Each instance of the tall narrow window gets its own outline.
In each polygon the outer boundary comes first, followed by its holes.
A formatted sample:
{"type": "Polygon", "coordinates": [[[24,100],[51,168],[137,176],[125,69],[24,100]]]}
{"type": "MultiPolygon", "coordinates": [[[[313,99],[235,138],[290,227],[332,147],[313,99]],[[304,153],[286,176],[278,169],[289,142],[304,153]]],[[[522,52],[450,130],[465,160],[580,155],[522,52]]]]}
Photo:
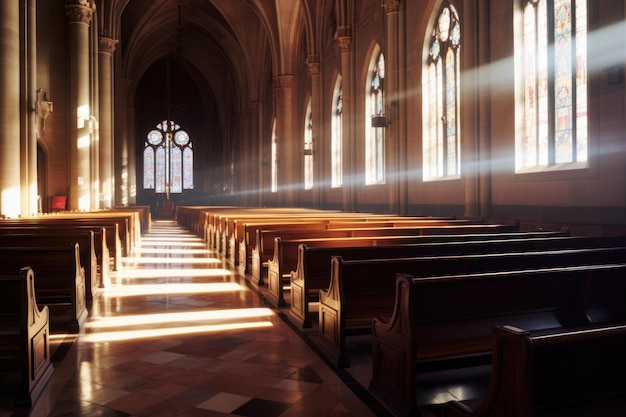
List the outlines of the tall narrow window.
{"type": "Polygon", "coordinates": [[[274,117],[272,129],[271,146],[271,192],[278,192],[278,160],[277,137],[277,133],[276,120],[274,117]]]}
{"type": "Polygon", "coordinates": [[[332,126],[331,147],[331,154],[332,174],[331,184],[333,188],[342,187],[342,161],[343,121],[342,110],[343,112],[342,86],[341,77],[338,77],[335,89],[333,103],[333,113],[331,119],[332,126]]]}
{"type": "Polygon", "coordinates": [[[304,133],[304,186],[305,190],[309,190],[313,188],[314,168],[314,156],[312,126],[312,121],[311,100],[309,99],[305,118],[304,133]]]}
{"type": "Polygon", "coordinates": [[[516,58],[519,63],[521,82],[518,86],[521,98],[519,102],[521,130],[516,143],[516,171],[572,163],[583,163],[585,167],[588,156],[587,66],[587,0],[522,0],[521,44],[516,50],[516,58]]]}
{"type": "Polygon", "coordinates": [[[461,32],[459,19],[456,11],[452,5],[446,3],[439,12],[435,22],[430,41],[425,83],[424,106],[423,165],[423,180],[433,180],[451,178],[458,178],[460,174],[460,136],[459,119],[460,65],[460,48],[461,32]]]}
{"type": "Polygon", "coordinates": [[[147,134],[143,154],[144,176],[144,189],[154,189],[156,193],[163,193],[168,195],[172,193],[181,193],[185,190],[193,189],[193,146],[188,133],[173,121],[163,121],[147,134]]]}
{"type": "MultiPolygon", "coordinates": [[[[366,129],[366,135],[365,158],[365,172],[366,184],[377,184],[384,183],[385,179],[385,130],[383,126],[375,125],[369,125],[366,129]]],[[[384,92],[385,62],[383,53],[379,52],[372,64],[370,71],[369,92],[369,102],[367,107],[370,113],[365,117],[368,124],[376,116],[385,116],[385,99],[384,92]]]]}

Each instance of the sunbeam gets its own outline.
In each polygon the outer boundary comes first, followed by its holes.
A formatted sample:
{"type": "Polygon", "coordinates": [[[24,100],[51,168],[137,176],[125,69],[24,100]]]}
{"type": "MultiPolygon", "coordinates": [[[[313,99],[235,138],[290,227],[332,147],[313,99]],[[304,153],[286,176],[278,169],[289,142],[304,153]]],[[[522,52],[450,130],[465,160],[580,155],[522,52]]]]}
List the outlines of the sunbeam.
{"type": "Polygon", "coordinates": [[[145,264],[154,264],[158,263],[161,264],[165,263],[178,264],[197,264],[218,263],[223,262],[216,258],[210,258],[206,257],[198,258],[187,258],[155,257],[126,257],[122,259],[122,263],[145,264]]]}
{"type": "Polygon", "coordinates": [[[167,283],[151,285],[149,284],[133,285],[111,286],[104,291],[104,296],[108,298],[130,297],[148,295],[161,295],[165,296],[187,294],[193,294],[244,291],[244,287],[236,283],[228,282],[222,282],[220,283],[167,283]]]}
{"type": "Polygon", "coordinates": [[[123,341],[127,341],[136,339],[157,338],[172,336],[195,334],[258,328],[271,327],[274,325],[269,321],[261,321],[257,322],[249,322],[226,324],[179,327],[163,329],[152,329],[125,331],[109,332],[86,334],[80,338],[81,342],[92,343],[123,341]]]}
{"type": "Polygon", "coordinates": [[[213,310],[182,312],[166,313],[135,315],[126,315],[111,317],[97,317],[84,325],[89,329],[96,329],[117,328],[125,326],[130,326],[160,324],[168,324],[182,322],[209,321],[219,321],[252,318],[269,317],[274,315],[273,310],[266,308],[243,308],[239,309],[213,310]]]}
{"type": "Polygon", "coordinates": [[[176,278],[211,277],[234,276],[234,272],[226,269],[216,268],[197,268],[191,269],[167,268],[161,269],[148,268],[144,269],[137,269],[123,270],[116,274],[111,274],[113,278],[131,279],[152,278],[176,278]]]}

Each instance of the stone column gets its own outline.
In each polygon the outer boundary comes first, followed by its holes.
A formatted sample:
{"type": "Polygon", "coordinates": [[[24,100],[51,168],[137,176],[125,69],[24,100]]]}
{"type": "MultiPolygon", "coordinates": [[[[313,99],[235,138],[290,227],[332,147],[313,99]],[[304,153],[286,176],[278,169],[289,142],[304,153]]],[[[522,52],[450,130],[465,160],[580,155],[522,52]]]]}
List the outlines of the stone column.
{"type": "Polygon", "coordinates": [[[19,1],[0,1],[0,62],[0,112],[0,153],[0,216],[17,217],[20,213],[20,197],[21,193],[20,176],[20,150],[20,126],[17,122],[20,118],[20,24],[19,1]]]}
{"type": "Polygon", "coordinates": [[[114,205],[128,205],[129,201],[129,196],[128,173],[129,168],[128,164],[129,154],[128,148],[129,114],[128,91],[130,88],[131,81],[123,78],[117,78],[115,84],[115,103],[114,108],[115,112],[114,143],[113,147],[114,151],[113,161],[114,165],[114,205]]]}
{"type": "MultiPolygon", "coordinates": [[[[479,88],[478,97],[478,143],[476,163],[478,172],[478,199],[480,206],[478,215],[488,218],[492,213],[492,182],[491,127],[492,123],[491,116],[491,97],[492,93],[489,79],[491,75],[488,71],[478,71],[478,83],[479,88]]],[[[491,2],[487,0],[480,0],[475,7],[477,8],[476,14],[477,18],[475,31],[477,38],[476,44],[479,50],[477,68],[490,68],[492,60],[490,48],[490,12],[491,2]]]]}
{"type": "MultiPolygon", "coordinates": [[[[21,215],[34,215],[38,213],[38,192],[37,159],[38,116],[35,109],[38,94],[37,77],[37,9],[36,0],[28,0],[25,5],[26,37],[26,47],[20,53],[24,54],[26,69],[26,83],[21,83],[25,91],[22,95],[27,99],[26,106],[28,110],[25,115],[25,127],[26,135],[21,138],[26,141],[21,154],[22,182],[22,192],[21,215]]],[[[43,134],[43,121],[41,121],[39,134],[43,134]]]]}
{"type": "Polygon", "coordinates": [[[263,167],[263,134],[262,123],[263,107],[261,101],[251,101],[249,106],[250,110],[250,141],[253,152],[250,158],[249,170],[252,176],[252,180],[249,185],[253,188],[249,191],[253,197],[250,200],[252,205],[263,206],[264,183],[263,180],[264,176],[263,167]]]}
{"type": "Polygon", "coordinates": [[[100,189],[99,208],[104,209],[112,207],[113,203],[114,177],[113,144],[113,138],[112,134],[113,128],[113,93],[112,70],[112,57],[117,41],[113,39],[105,37],[100,37],[99,42],[99,112],[100,116],[99,129],[99,156],[100,160],[99,167],[100,189]]]}
{"type": "Polygon", "coordinates": [[[356,180],[357,176],[355,155],[357,154],[356,149],[355,130],[354,126],[356,121],[356,92],[354,68],[354,54],[351,41],[352,39],[350,27],[340,27],[338,30],[338,43],[341,53],[342,89],[343,111],[342,131],[343,139],[342,137],[343,161],[342,165],[343,175],[343,211],[355,211],[357,198],[356,193],[357,187],[356,180]]]}
{"type": "Polygon", "coordinates": [[[90,108],[90,90],[89,53],[90,49],[89,28],[93,12],[87,0],[66,0],[65,6],[67,19],[68,39],[68,56],[69,86],[68,90],[69,126],[68,133],[70,162],[69,160],[70,184],[69,209],[74,210],[86,211],[91,210],[90,136],[90,116],[92,112],[90,108]]]}
{"type": "Polygon", "coordinates": [[[322,135],[322,119],[321,114],[322,110],[321,99],[322,99],[321,84],[320,60],[318,55],[312,55],[308,57],[307,62],[311,77],[311,104],[313,156],[313,206],[318,208],[321,207],[321,189],[325,180],[321,178],[322,168],[322,163],[326,154],[323,150],[324,146],[321,139],[322,135]]]}
{"type": "Polygon", "coordinates": [[[294,144],[294,136],[293,132],[294,126],[293,119],[294,115],[293,96],[293,91],[294,77],[290,75],[283,75],[275,78],[274,83],[276,94],[277,103],[276,107],[277,129],[278,169],[278,201],[280,206],[291,206],[295,204],[295,189],[300,186],[297,179],[301,177],[294,172],[294,161],[297,157],[296,150],[300,148],[294,144]]]}
{"type": "Polygon", "coordinates": [[[406,215],[407,209],[408,178],[407,169],[406,105],[406,52],[405,29],[405,13],[398,0],[385,0],[383,4],[385,11],[386,24],[385,73],[385,90],[387,105],[386,111],[390,121],[386,131],[385,141],[387,168],[386,179],[389,189],[389,212],[406,215]]]}

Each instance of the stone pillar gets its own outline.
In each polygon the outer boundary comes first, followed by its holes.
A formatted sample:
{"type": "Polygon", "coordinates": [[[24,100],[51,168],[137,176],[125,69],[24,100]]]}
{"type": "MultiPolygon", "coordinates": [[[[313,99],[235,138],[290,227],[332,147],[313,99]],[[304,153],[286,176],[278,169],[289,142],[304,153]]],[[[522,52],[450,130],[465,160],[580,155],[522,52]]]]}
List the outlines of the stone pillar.
{"type": "Polygon", "coordinates": [[[274,83],[276,94],[277,103],[276,107],[277,129],[278,169],[278,201],[280,206],[292,206],[296,203],[295,198],[295,189],[299,187],[297,179],[301,177],[294,170],[294,161],[297,157],[296,150],[300,148],[294,144],[294,126],[293,119],[294,115],[293,94],[294,77],[290,75],[283,75],[275,78],[274,83]]]}
{"type": "Polygon", "coordinates": [[[321,191],[324,181],[321,175],[323,171],[322,163],[326,154],[323,150],[324,146],[321,139],[322,135],[322,116],[321,118],[322,108],[321,101],[323,96],[321,89],[321,83],[320,60],[318,55],[312,55],[308,57],[307,62],[311,77],[311,104],[313,156],[313,207],[320,208],[322,204],[321,199],[321,191]]]}
{"type": "MultiPolygon", "coordinates": [[[[25,15],[26,27],[26,48],[21,52],[25,54],[26,76],[26,83],[22,84],[26,91],[22,94],[27,99],[26,105],[28,110],[25,114],[25,129],[26,135],[21,137],[26,141],[21,153],[22,183],[22,192],[21,215],[35,215],[39,212],[38,197],[37,154],[38,117],[35,108],[38,94],[37,77],[37,11],[36,0],[28,0],[26,4],[25,15]]],[[[40,125],[39,134],[43,134],[43,119],[40,125]]]]}
{"type": "MultiPolygon", "coordinates": [[[[479,172],[478,200],[480,204],[479,216],[489,218],[492,214],[492,182],[491,127],[492,123],[491,116],[491,103],[490,72],[487,70],[478,72],[478,83],[479,88],[478,107],[478,140],[477,165],[479,172]]],[[[492,61],[490,47],[490,12],[491,2],[487,0],[479,0],[477,4],[477,17],[476,28],[477,40],[476,44],[479,50],[477,68],[490,68],[492,61]]]]}
{"type": "Polygon", "coordinates": [[[68,98],[69,118],[70,122],[68,132],[70,162],[69,160],[70,184],[69,209],[74,210],[86,211],[91,210],[91,180],[90,163],[91,159],[90,144],[91,133],[90,118],[92,111],[90,107],[90,88],[89,53],[90,49],[89,28],[93,12],[87,0],[67,0],[65,5],[67,20],[68,36],[69,78],[68,98]]]}
{"type": "Polygon", "coordinates": [[[115,106],[114,104],[115,114],[114,154],[113,158],[115,179],[114,180],[114,195],[113,200],[115,205],[128,205],[129,199],[128,170],[129,170],[128,161],[129,157],[128,152],[128,144],[129,114],[128,93],[131,81],[127,79],[117,78],[115,84],[115,106]]]}
{"type": "Polygon", "coordinates": [[[343,164],[342,162],[343,174],[343,210],[352,212],[357,209],[356,204],[357,198],[356,193],[357,187],[356,180],[357,176],[355,155],[357,154],[356,149],[355,131],[356,113],[356,90],[354,68],[354,55],[352,43],[351,29],[348,27],[340,27],[338,30],[338,43],[341,53],[342,90],[343,110],[342,134],[343,164]]]}
{"type": "Polygon", "coordinates": [[[263,162],[263,135],[262,122],[263,118],[262,103],[259,101],[250,101],[250,129],[251,147],[253,150],[250,160],[249,170],[252,176],[250,195],[252,195],[250,202],[251,205],[263,206],[264,181],[263,162]]]}
{"type": "Polygon", "coordinates": [[[389,212],[406,215],[407,210],[408,178],[407,171],[408,167],[406,158],[407,152],[406,119],[406,51],[405,28],[405,13],[398,0],[385,0],[383,4],[385,11],[386,24],[385,71],[385,94],[388,108],[386,110],[390,123],[386,129],[385,141],[387,168],[386,180],[389,188],[389,212]]]}
{"type": "Polygon", "coordinates": [[[99,42],[99,112],[100,116],[99,129],[99,156],[100,160],[99,167],[100,188],[99,193],[99,208],[104,209],[113,207],[114,173],[113,148],[113,120],[112,116],[113,106],[112,58],[117,41],[113,39],[105,37],[100,37],[99,42]]]}
{"type": "Polygon", "coordinates": [[[20,164],[15,161],[20,161],[20,126],[17,122],[20,118],[20,24],[19,1],[0,1],[0,62],[0,112],[0,153],[0,216],[17,217],[20,213],[20,197],[21,193],[20,176],[20,164]]]}

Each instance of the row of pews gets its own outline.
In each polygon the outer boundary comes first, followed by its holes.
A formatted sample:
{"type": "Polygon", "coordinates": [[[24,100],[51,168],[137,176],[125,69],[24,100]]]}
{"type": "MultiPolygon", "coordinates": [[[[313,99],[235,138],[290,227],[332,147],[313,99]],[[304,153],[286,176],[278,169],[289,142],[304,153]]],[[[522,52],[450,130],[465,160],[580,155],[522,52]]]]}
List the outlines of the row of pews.
{"type": "Polygon", "coordinates": [[[626,383],[623,377],[626,364],[622,351],[626,344],[626,236],[571,236],[569,231],[521,231],[517,223],[487,223],[481,219],[410,217],[302,209],[191,206],[177,208],[177,220],[207,240],[207,245],[249,280],[274,307],[282,309],[295,326],[305,332],[317,328],[317,346],[329,363],[339,368],[351,366],[347,339],[357,335],[371,335],[372,373],[369,391],[395,416],[585,416],[626,414],[626,383]],[[450,397],[450,387],[462,383],[477,387],[478,395],[450,397]]]}
{"type": "Polygon", "coordinates": [[[94,212],[73,212],[0,220],[0,336],[0,372],[21,374],[21,382],[16,400],[16,406],[33,406],[53,373],[50,355],[50,333],[78,333],[88,316],[90,307],[102,288],[110,282],[110,272],[119,268],[121,257],[130,255],[137,247],[142,233],[150,226],[150,212],[148,206],[132,206],[94,212]]]}

